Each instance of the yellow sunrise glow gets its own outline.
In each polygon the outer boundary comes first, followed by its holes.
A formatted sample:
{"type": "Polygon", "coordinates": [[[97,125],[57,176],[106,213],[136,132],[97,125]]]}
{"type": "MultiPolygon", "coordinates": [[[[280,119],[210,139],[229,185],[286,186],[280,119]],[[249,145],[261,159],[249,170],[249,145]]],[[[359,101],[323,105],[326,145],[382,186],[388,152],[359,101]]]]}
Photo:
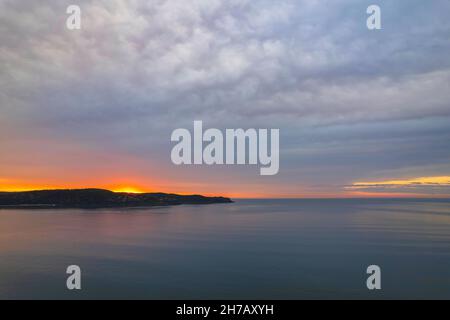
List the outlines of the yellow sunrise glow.
{"type": "Polygon", "coordinates": [[[112,190],[113,192],[130,193],[145,193],[145,191],[139,189],[134,187],[118,187],[120,188],[115,188],[112,190]]]}
{"type": "Polygon", "coordinates": [[[351,188],[372,187],[383,186],[393,186],[391,187],[400,186],[450,186],[450,176],[436,176],[432,177],[422,177],[410,179],[400,180],[390,180],[374,182],[356,182],[352,184],[351,188]]]}

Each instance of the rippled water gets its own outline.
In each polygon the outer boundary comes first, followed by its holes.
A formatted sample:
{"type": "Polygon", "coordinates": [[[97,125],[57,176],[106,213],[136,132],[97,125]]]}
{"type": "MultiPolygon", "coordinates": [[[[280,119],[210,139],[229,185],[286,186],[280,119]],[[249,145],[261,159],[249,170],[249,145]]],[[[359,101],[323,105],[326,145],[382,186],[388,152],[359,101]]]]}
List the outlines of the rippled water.
{"type": "Polygon", "coordinates": [[[201,206],[183,206],[143,209],[72,210],[0,210],[0,298],[120,298],[187,299],[248,298],[252,299],[355,298],[450,298],[450,201],[378,200],[239,200],[235,203],[201,206]],[[66,267],[73,263],[82,268],[82,291],[67,291],[66,286],[66,267]],[[374,292],[366,289],[366,267],[372,264],[380,265],[382,272],[382,290],[374,292]]]}

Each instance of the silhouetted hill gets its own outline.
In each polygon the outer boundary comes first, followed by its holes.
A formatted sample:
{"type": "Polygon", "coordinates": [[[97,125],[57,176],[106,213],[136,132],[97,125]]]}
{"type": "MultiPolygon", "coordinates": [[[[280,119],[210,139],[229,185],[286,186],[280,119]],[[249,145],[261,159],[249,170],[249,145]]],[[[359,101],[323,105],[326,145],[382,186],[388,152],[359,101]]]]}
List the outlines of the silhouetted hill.
{"type": "Polygon", "coordinates": [[[77,189],[75,190],[48,190],[17,192],[0,192],[0,208],[39,208],[43,207],[64,208],[99,208],[122,207],[166,206],[167,205],[198,204],[231,203],[231,199],[222,197],[207,197],[199,195],[182,195],[159,193],[145,193],[141,194],[113,192],[108,190],[98,189],[77,189]]]}

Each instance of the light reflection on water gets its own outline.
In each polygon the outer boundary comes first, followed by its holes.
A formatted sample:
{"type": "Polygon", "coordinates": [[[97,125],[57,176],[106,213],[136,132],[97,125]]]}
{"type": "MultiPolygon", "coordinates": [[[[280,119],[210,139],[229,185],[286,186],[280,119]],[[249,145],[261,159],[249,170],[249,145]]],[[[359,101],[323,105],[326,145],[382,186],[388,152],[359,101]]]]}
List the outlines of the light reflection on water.
{"type": "Polygon", "coordinates": [[[240,200],[233,204],[198,206],[185,206],[139,209],[77,210],[0,210],[0,298],[115,298],[186,299],[247,298],[251,299],[356,298],[450,298],[450,202],[439,201],[389,200],[240,200]],[[82,291],[72,292],[65,289],[65,267],[77,263],[82,269],[82,291]],[[367,265],[376,264],[382,268],[382,291],[370,293],[365,286],[367,265]]]}

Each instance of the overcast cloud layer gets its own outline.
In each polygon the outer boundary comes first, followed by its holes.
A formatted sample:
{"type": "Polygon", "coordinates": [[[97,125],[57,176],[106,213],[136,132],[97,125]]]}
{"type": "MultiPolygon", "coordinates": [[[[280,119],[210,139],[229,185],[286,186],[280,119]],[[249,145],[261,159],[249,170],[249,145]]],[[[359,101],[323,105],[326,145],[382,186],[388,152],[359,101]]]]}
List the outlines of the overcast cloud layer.
{"type": "MultiPolygon", "coordinates": [[[[131,177],[143,185],[155,183],[167,192],[175,184],[178,191],[212,191],[226,194],[248,190],[263,195],[324,195],[345,194],[354,182],[450,175],[450,2],[446,0],[424,1],[407,0],[385,1],[339,0],[330,1],[306,0],[259,0],[79,1],[0,1],[0,181],[35,181],[81,183],[85,181],[131,177]],[[205,127],[230,128],[281,128],[281,162],[279,176],[260,177],[255,167],[210,168],[174,167],[170,161],[170,134],[176,127],[192,128],[193,120],[203,120],[205,127]],[[71,31],[65,28],[66,9],[69,4],[78,4],[82,10],[82,30],[71,31]],[[366,26],[366,7],[374,2],[382,8],[382,30],[369,31],[366,26]]],[[[421,187],[419,193],[450,194],[448,186],[421,187]]],[[[397,187],[395,192],[419,192],[415,189],[397,187]]]]}

